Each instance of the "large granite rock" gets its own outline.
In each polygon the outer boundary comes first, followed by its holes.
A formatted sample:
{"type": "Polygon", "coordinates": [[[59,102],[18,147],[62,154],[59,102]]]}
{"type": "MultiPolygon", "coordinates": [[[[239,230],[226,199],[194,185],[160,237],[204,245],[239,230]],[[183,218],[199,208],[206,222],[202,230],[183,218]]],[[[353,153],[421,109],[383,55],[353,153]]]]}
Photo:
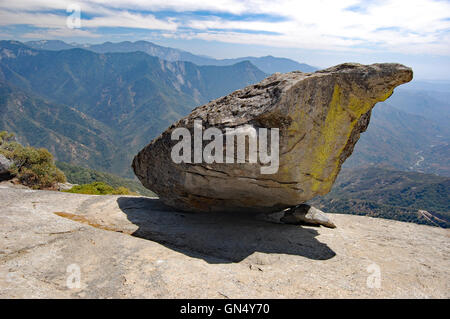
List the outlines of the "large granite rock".
{"type": "MultiPolygon", "coordinates": [[[[393,92],[394,87],[412,80],[412,69],[399,64],[382,64],[364,65],[347,63],[312,73],[293,72],[284,74],[277,73],[256,84],[239,90],[195,109],[187,116],[174,124],[137,154],[132,165],[135,173],[144,186],[158,194],[165,204],[185,211],[237,211],[274,212],[300,204],[318,195],[323,195],[330,191],[343,163],[351,154],[361,132],[365,131],[368,126],[372,107],[378,102],[386,100],[393,92]],[[250,147],[246,145],[245,163],[176,163],[171,159],[171,153],[178,140],[172,140],[172,134],[176,128],[187,128],[194,137],[194,120],[202,125],[200,129],[217,128],[226,136],[227,129],[240,129],[243,134],[256,131],[261,142],[260,128],[279,128],[279,169],[269,174],[263,170],[270,164],[252,163],[248,154],[250,147]]],[[[233,157],[237,161],[243,157],[235,151],[233,157]]],[[[193,146],[191,159],[196,159],[193,146]]],[[[206,141],[201,145],[203,149],[210,141],[206,141]]],[[[261,153],[258,148],[257,155],[261,159],[261,153]]],[[[272,138],[267,148],[272,146],[272,138]]],[[[222,147],[227,150],[225,141],[222,147]]]]}

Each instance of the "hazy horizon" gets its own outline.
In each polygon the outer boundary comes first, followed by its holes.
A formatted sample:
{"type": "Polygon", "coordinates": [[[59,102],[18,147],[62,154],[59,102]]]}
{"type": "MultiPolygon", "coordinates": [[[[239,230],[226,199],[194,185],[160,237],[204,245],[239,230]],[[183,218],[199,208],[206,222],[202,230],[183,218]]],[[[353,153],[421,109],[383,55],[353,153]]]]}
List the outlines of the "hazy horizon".
{"type": "Polygon", "coordinates": [[[450,80],[450,2],[437,0],[415,0],[411,1],[391,0],[367,1],[351,0],[337,1],[325,0],[312,3],[304,1],[283,1],[275,2],[226,0],[208,3],[188,0],[176,1],[127,1],[117,0],[106,2],[99,0],[73,2],[66,0],[19,0],[14,2],[0,1],[0,37],[24,42],[35,40],[60,40],[70,43],[95,43],[145,40],[160,45],[184,50],[196,54],[220,59],[250,56],[264,56],[269,55],[287,58],[321,68],[345,62],[356,62],[366,64],[378,62],[398,62],[413,68],[415,80],[450,80]],[[79,24],[68,25],[78,14],[80,18],[79,24]]]}

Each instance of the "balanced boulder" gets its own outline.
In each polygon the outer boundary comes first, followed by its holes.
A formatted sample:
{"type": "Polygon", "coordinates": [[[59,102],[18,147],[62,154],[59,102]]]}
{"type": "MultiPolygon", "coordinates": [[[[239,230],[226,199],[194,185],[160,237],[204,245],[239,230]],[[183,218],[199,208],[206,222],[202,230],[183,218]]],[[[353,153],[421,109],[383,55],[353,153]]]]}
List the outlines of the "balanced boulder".
{"type": "Polygon", "coordinates": [[[153,191],[169,206],[186,211],[275,212],[301,204],[312,198],[329,192],[344,162],[351,154],[356,143],[369,124],[371,110],[377,102],[386,100],[393,92],[394,87],[412,80],[412,70],[402,65],[389,63],[366,65],[347,63],[312,73],[293,72],[282,74],[276,73],[257,84],[246,87],[196,108],[187,116],[175,123],[137,154],[132,165],[135,173],[145,187],[153,191]]]}

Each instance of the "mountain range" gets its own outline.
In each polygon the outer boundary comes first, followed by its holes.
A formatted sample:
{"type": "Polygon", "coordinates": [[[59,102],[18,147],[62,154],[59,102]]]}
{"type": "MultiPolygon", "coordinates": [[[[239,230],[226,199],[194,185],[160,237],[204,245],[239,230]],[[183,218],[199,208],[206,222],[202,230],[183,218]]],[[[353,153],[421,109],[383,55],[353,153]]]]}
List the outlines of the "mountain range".
{"type": "Polygon", "coordinates": [[[50,50],[65,50],[75,48],[81,48],[98,53],[122,52],[123,53],[140,51],[167,61],[184,61],[191,62],[197,65],[210,65],[223,66],[232,65],[244,61],[248,61],[267,74],[271,74],[277,72],[283,73],[298,70],[305,72],[313,72],[318,69],[305,63],[299,63],[291,59],[274,57],[273,56],[255,57],[250,56],[230,59],[216,59],[209,57],[200,55],[196,55],[189,52],[178,49],[160,46],[148,41],[137,41],[135,42],[125,41],[117,43],[107,42],[100,44],[80,44],[74,43],[68,44],[59,40],[42,40],[40,41],[29,41],[24,44],[37,49],[50,50]]]}
{"type": "Polygon", "coordinates": [[[42,146],[53,149],[57,159],[114,172],[119,175],[132,176],[129,167],[133,154],[172,123],[188,113],[196,106],[263,79],[267,75],[247,61],[228,66],[198,66],[192,63],[183,61],[169,62],[141,52],[99,54],[79,48],[59,51],[37,50],[15,41],[0,41],[0,81],[4,92],[0,101],[0,107],[3,112],[1,128],[13,131],[22,138],[22,143],[42,146]],[[69,129],[75,124],[78,130],[69,129]]]}

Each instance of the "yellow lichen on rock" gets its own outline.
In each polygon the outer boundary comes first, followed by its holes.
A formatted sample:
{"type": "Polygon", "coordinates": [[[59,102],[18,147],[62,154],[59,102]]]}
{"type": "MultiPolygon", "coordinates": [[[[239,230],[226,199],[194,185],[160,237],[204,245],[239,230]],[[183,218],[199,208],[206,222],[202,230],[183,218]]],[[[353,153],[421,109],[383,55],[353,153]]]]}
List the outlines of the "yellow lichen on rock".
{"type": "Polygon", "coordinates": [[[333,93],[326,118],[321,130],[322,133],[319,138],[314,155],[310,174],[314,179],[311,187],[313,191],[317,191],[321,194],[325,194],[329,192],[340,169],[339,159],[346,146],[349,139],[354,128],[361,116],[371,110],[375,103],[386,100],[392,93],[393,88],[375,100],[370,99],[364,100],[351,93],[347,96],[343,94],[339,85],[335,84],[333,93]],[[326,172],[326,169],[330,162],[330,158],[336,159],[330,163],[335,163],[331,172],[326,172]]]}
{"type": "Polygon", "coordinates": [[[338,84],[335,84],[333,94],[328,108],[328,112],[325,120],[320,130],[321,133],[318,137],[314,151],[310,174],[314,179],[311,187],[313,191],[328,190],[331,186],[334,180],[333,176],[337,174],[337,170],[339,169],[337,160],[330,161],[330,158],[338,158],[343,150],[357,120],[352,121],[350,116],[343,106],[344,100],[343,95],[338,84]],[[329,166],[330,162],[335,165],[330,173],[325,170],[329,166]],[[335,147],[339,144],[339,148],[335,147]]]}

